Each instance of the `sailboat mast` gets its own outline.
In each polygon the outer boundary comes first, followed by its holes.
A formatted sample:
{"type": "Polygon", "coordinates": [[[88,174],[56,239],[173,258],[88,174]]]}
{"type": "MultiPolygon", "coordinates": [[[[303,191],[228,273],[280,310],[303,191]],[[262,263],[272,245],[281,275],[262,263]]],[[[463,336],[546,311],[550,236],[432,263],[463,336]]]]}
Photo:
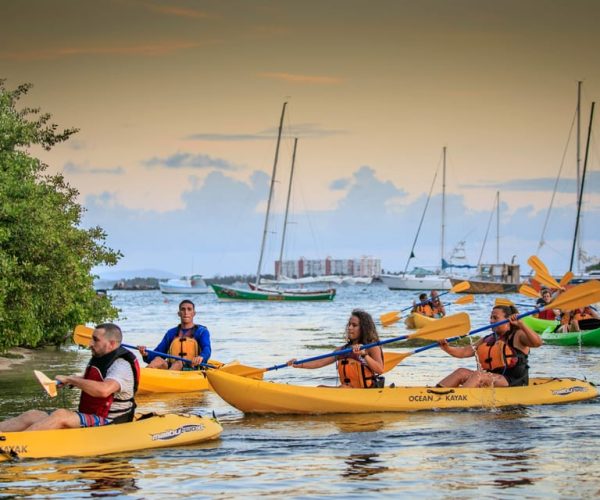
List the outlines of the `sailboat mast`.
{"type": "Polygon", "coordinates": [[[578,235],[581,209],[581,205],[586,173],[589,153],[590,140],[591,136],[595,102],[591,102],[591,107],[590,117],[588,131],[583,169],[580,186],[578,186],[578,201],[576,222],[574,235],[569,270],[572,271],[575,257],[575,250],[577,246],[578,235]]]}
{"type": "Polygon", "coordinates": [[[496,249],[496,262],[498,263],[500,262],[499,253],[500,227],[500,208],[499,195],[499,191],[497,191],[496,196],[496,208],[497,228],[496,249]]]}
{"type": "MultiPolygon", "coordinates": [[[[577,122],[576,133],[576,178],[577,194],[576,201],[578,207],[581,202],[580,197],[581,169],[581,141],[580,137],[581,133],[581,93],[582,81],[577,81],[577,103],[576,118],[577,122]]],[[[581,245],[578,239],[577,246],[577,255],[581,255],[581,245]]],[[[580,273],[579,259],[577,259],[577,264],[578,270],[580,273]]]]}
{"type": "Polygon", "coordinates": [[[265,218],[263,234],[259,259],[256,277],[255,284],[259,285],[261,271],[265,245],[268,228],[268,224],[272,199],[273,195],[279,151],[282,132],[283,123],[287,102],[284,102],[281,114],[278,133],[273,168],[272,172],[270,188],[265,218]]]}
{"type": "Polygon", "coordinates": [[[292,161],[288,189],[286,205],[283,228],[282,235],[281,245],[279,257],[279,265],[277,275],[277,280],[281,279],[282,272],[282,268],[284,247],[287,225],[291,193],[295,162],[297,146],[298,139],[295,137],[294,142],[292,161]]]}
{"type": "Polygon", "coordinates": [[[446,180],[446,145],[443,148],[443,163],[442,186],[442,200],[441,223],[441,259],[440,261],[441,269],[443,269],[444,254],[445,236],[445,202],[446,180]]]}

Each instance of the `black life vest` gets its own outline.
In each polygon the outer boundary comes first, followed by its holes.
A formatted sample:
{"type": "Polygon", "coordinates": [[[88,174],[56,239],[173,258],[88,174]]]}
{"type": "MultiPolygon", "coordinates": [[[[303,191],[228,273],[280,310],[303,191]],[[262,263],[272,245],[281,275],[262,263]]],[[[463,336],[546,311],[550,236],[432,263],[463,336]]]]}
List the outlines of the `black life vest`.
{"type": "MultiPolygon", "coordinates": [[[[125,400],[115,398],[114,393],[106,397],[94,397],[82,391],[79,407],[79,411],[83,413],[92,414],[111,419],[114,423],[126,422],[133,420],[136,405],[133,397],[125,400]],[[126,402],[131,402],[129,409],[119,410],[118,415],[110,414],[110,409],[113,401],[126,402]]],[[[88,380],[100,381],[104,381],[107,373],[109,369],[117,359],[121,358],[127,361],[131,366],[134,377],[134,395],[137,390],[139,384],[140,368],[136,357],[132,352],[121,346],[115,350],[100,357],[92,357],[84,372],[84,378],[88,380]]]]}

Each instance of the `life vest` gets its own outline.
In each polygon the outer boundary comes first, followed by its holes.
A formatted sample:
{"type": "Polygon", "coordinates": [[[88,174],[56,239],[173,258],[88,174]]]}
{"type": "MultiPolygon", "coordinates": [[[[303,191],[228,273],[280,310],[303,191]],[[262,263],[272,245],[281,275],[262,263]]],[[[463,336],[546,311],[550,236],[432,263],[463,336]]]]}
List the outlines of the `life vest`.
{"type": "Polygon", "coordinates": [[[434,312],[430,303],[426,303],[424,304],[420,304],[415,307],[414,311],[418,313],[428,317],[432,317],[434,316],[434,312]]]}
{"type": "MultiPolygon", "coordinates": [[[[362,357],[352,354],[338,358],[337,365],[338,374],[340,382],[344,385],[348,385],[353,388],[373,388],[377,387],[378,375],[370,369],[362,357]]],[[[345,348],[350,347],[345,345],[345,348]]]]}
{"type": "MultiPolygon", "coordinates": [[[[169,349],[168,354],[186,359],[191,360],[199,355],[199,348],[198,343],[194,337],[199,325],[194,325],[187,333],[183,334],[181,326],[179,326],[178,333],[171,343],[169,349]]],[[[171,359],[167,359],[167,363],[172,364],[175,360],[171,359]]]]}
{"type": "Polygon", "coordinates": [[[556,319],[556,315],[553,309],[545,309],[538,314],[538,318],[548,320],[554,320],[556,319]]]}
{"type": "Polygon", "coordinates": [[[571,311],[564,313],[561,319],[561,324],[565,325],[569,325],[573,321],[578,321],[593,318],[592,314],[589,313],[587,308],[581,310],[575,310],[575,312],[571,311]]]}
{"type": "MultiPolygon", "coordinates": [[[[94,397],[82,391],[79,407],[79,412],[97,415],[105,418],[109,417],[114,423],[132,421],[136,406],[134,397],[124,400],[116,398],[114,394],[104,397],[94,397]],[[122,410],[116,415],[110,413],[111,406],[114,401],[127,402],[131,402],[130,408],[122,410]]],[[[117,359],[121,358],[127,361],[131,366],[134,376],[134,395],[137,390],[139,382],[140,368],[137,360],[134,354],[130,351],[121,346],[115,350],[100,357],[93,357],[87,366],[83,377],[88,380],[100,381],[104,381],[107,373],[109,369],[117,359]]]]}
{"type": "Polygon", "coordinates": [[[432,316],[438,318],[439,318],[443,317],[445,313],[444,308],[439,299],[431,302],[432,316]]]}
{"type": "Polygon", "coordinates": [[[512,341],[514,335],[509,334],[507,337],[498,336],[497,334],[493,334],[484,338],[483,342],[478,347],[476,353],[479,364],[483,370],[489,371],[495,373],[501,373],[508,369],[514,368],[519,361],[517,351],[514,347],[512,341]]]}

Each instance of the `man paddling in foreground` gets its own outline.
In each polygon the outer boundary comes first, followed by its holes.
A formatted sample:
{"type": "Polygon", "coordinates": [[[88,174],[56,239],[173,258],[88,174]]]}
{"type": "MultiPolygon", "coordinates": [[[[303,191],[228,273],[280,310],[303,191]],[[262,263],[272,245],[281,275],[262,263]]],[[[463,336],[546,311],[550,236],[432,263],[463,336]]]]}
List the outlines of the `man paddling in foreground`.
{"type": "Polygon", "coordinates": [[[139,366],[134,354],[121,346],[122,338],[122,331],[116,324],[106,323],[96,326],[90,344],[92,356],[83,376],[75,375],[65,376],[59,375],[55,378],[61,385],[77,387],[82,390],[78,411],[72,411],[65,409],[58,409],[50,414],[39,410],[30,410],[18,416],[0,423],[0,431],[4,432],[27,431],[100,426],[112,423],[127,422],[133,420],[135,405],[134,395],[137,388],[139,377],[139,366]]]}
{"type": "MultiPolygon", "coordinates": [[[[195,308],[194,303],[189,300],[182,300],[178,308],[178,315],[181,321],[179,325],[167,331],[162,340],[154,351],[188,359],[193,367],[209,360],[211,353],[210,333],[206,327],[194,324],[195,308]]],[[[182,361],[162,358],[158,354],[147,352],[147,347],[141,345],[137,347],[149,368],[177,370],[182,370],[184,366],[182,361]]]]}

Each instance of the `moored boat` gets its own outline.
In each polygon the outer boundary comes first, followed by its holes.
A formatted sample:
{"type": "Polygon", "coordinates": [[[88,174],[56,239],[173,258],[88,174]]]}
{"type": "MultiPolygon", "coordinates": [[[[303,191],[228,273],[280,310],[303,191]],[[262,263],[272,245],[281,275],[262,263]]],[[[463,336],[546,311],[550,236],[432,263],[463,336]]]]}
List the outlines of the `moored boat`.
{"type": "Polygon", "coordinates": [[[407,274],[394,275],[390,274],[384,274],[380,276],[381,281],[391,290],[449,290],[452,286],[449,279],[443,276],[435,275],[422,276],[407,274]]]}
{"type": "Polygon", "coordinates": [[[210,288],[202,278],[200,275],[194,275],[189,278],[173,279],[159,282],[159,286],[162,293],[167,294],[206,294],[211,292],[210,288]]]}
{"type": "Polygon", "coordinates": [[[215,419],[186,414],[173,414],[157,415],[153,414],[128,423],[85,428],[13,432],[0,432],[0,461],[25,458],[51,458],[71,456],[75,457],[96,456],[149,449],[193,444],[218,438],[222,431],[222,427],[215,419]]]}
{"type": "Polygon", "coordinates": [[[334,299],[336,292],[335,288],[324,291],[311,292],[299,294],[276,290],[263,291],[255,290],[247,290],[214,284],[211,285],[219,299],[230,300],[251,300],[274,301],[330,301],[334,299]]]}
{"type": "Polygon", "coordinates": [[[378,389],[344,389],[325,387],[313,387],[299,386],[247,379],[216,370],[206,372],[210,383],[219,396],[231,405],[246,413],[316,414],[343,413],[401,412],[425,410],[465,408],[493,408],[505,406],[555,404],[579,401],[593,398],[599,395],[596,387],[588,382],[570,378],[531,378],[528,386],[522,387],[468,388],[406,387],[390,387],[378,389]]]}
{"type": "Polygon", "coordinates": [[[566,346],[600,346],[600,327],[599,329],[576,332],[559,333],[549,332],[545,332],[540,335],[544,343],[553,345],[566,346]]]}

